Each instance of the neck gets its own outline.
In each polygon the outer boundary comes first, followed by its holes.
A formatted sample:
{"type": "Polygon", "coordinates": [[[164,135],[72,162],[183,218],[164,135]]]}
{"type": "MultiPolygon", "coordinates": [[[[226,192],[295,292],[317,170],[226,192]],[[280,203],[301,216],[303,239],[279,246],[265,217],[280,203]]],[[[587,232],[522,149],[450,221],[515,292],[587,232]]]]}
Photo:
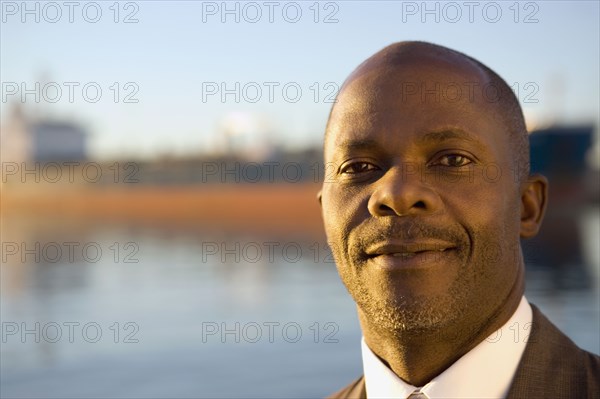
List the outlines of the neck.
{"type": "Polygon", "coordinates": [[[524,291],[523,275],[520,275],[508,296],[499,308],[482,318],[480,314],[476,314],[471,317],[466,317],[441,329],[413,332],[399,332],[382,331],[376,323],[372,323],[359,308],[358,314],[365,341],[371,350],[399,377],[413,386],[420,387],[425,385],[506,323],[517,309],[524,291]]]}

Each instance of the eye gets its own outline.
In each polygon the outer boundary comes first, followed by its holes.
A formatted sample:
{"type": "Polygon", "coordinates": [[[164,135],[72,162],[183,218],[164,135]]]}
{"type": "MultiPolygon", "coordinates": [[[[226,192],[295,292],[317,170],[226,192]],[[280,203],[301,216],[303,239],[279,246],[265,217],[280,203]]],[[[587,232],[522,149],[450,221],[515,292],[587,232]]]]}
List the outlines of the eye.
{"type": "Polygon", "coordinates": [[[471,159],[463,155],[459,154],[448,154],[439,158],[438,164],[449,167],[460,167],[465,166],[473,162],[471,159]]]}
{"type": "Polygon", "coordinates": [[[356,174],[363,173],[379,169],[371,163],[363,161],[358,162],[352,162],[342,166],[340,169],[340,174],[356,174]]]}

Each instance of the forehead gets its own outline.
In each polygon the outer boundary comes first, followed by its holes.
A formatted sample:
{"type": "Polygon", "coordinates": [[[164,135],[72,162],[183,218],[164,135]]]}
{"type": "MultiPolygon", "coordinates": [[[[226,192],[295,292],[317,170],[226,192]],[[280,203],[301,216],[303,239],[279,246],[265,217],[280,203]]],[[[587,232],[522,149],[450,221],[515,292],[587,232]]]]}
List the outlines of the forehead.
{"type": "MultiPolygon", "coordinates": [[[[465,132],[490,146],[504,146],[507,134],[499,116],[497,93],[484,72],[470,64],[457,64],[453,61],[433,59],[415,60],[392,66],[378,66],[355,71],[344,85],[331,114],[327,129],[325,148],[326,157],[342,144],[354,140],[376,139],[384,147],[396,145],[399,137],[406,142],[434,132],[453,131],[465,132]]],[[[447,138],[457,138],[451,134],[447,138]]]]}

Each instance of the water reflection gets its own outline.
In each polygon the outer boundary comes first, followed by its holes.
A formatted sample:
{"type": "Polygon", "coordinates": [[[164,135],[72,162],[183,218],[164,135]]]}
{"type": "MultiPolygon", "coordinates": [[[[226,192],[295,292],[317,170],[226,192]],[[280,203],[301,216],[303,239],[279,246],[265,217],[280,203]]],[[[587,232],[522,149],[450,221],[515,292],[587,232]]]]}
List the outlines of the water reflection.
{"type": "MultiPolygon", "coordinates": [[[[25,243],[27,250],[40,241],[40,251],[29,251],[25,262],[3,250],[1,311],[3,327],[2,360],[2,396],[13,397],[317,397],[330,393],[361,373],[359,342],[360,334],[353,304],[339,280],[324,243],[305,237],[249,236],[226,232],[160,230],[132,226],[72,225],[50,222],[3,220],[3,224],[4,242],[25,243]],[[49,247],[44,255],[44,243],[80,242],[72,260],[63,258],[55,262],[49,247]],[[80,250],[85,243],[94,243],[103,253],[98,257],[80,250]],[[22,326],[34,332],[9,334],[10,328],[22,326]],[[56,326],[62,330],[62,337],[54,343],[56,326]],[[41,323],[36,343],[35,323],[41,323]]],[[[580,219],[584,261],[567,273],[582,284],[556,284],[565,281],[564,274],[534,263],[527,271],[527,297],[547,313],[554,322],[583,347],[598,353],[598,266],[600,261],[596,244],[600,238],[598,208],[592,208],[580,219]]]]}

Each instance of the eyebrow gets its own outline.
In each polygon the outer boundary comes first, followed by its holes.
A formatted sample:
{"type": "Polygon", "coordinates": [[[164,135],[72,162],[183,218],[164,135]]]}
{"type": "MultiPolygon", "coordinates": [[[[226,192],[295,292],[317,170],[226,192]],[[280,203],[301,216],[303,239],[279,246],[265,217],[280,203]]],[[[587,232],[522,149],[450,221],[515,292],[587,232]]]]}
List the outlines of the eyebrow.
{"type": "MultiPolygon", "coordinates": [[[[421,136],[418,141],[429,144],[434,144],[443,142],[448,140],[455,139],[464,140],[478,144],[482,143],[472,134],[460,128],[445,128],[440,130],[429,131],[421,136]]],[[[359,139],[355,140],[346,140],[338,144],[337,147],[352,150],[368,150],[381,149],[380,145],[377,141],[370,139],[359,139]]]]}
{"type": "Polygon", "coordinates": [[[433,131],[428,132],[419,138],[419,141],[430,143],[437,143],[452,139],[458,139],[467,141],[479,144],[482,143],[475,136],[462,129],[458,128],[446,128],[441,130],[433,131]]]}
{"type": "Polygon", "coordinates": [[[354,149],[379,149],[380,145],[374,140],[368,139],[360,139],[358,140],[346,140],[338,144],[337,143],[337,147],[353,150],[354,149]]]}

